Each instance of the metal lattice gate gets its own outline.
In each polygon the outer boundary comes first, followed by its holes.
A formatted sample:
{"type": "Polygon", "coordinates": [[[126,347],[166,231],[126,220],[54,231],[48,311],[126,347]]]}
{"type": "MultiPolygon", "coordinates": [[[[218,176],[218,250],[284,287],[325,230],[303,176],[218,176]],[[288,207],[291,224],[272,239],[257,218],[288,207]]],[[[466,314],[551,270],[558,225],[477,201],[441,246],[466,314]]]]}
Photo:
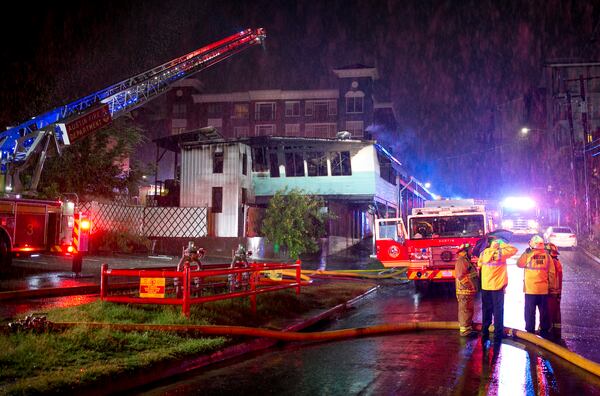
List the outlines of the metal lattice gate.
{"type": "Polygon", "coordinates": [[[88,202],[80,205],[82,211],[88,213],[94,226],[94,230],[103,231],[128,232],[135,235],[151,238],[172,237],[195,238],[207,236],[208,232],[208,210],[204,207],[146,207],[111,203],[107,204],[95,202],[88,202]]]}

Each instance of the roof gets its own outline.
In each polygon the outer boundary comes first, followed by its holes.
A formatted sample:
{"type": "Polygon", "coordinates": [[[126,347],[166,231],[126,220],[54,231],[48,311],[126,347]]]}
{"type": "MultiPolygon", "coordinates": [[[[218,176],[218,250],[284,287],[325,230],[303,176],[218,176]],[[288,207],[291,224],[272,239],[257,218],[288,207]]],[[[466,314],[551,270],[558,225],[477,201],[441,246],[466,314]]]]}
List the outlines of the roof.
{"type": "Polygon", "coordinates": [[[199,129],[174,135],[172,135],[155,139],[152,141],[159,147],[175,152],[179,152],[182,144],[187,143],[209,143],[213,142],[224,141],[223,136],[213,127],[204,127],[199,129]]]}

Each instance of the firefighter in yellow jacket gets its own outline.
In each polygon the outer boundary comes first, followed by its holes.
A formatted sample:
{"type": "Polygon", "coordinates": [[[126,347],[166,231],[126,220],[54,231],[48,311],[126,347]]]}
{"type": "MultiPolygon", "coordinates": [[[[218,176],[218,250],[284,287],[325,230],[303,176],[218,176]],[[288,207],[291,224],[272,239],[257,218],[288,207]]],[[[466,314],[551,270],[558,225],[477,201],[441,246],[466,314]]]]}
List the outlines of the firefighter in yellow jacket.
{"type": "Polygon", "coordinates": [[[507,243],[503,239],[498,239],[491,242],[490,247],[486,248],[480,256],[478,260],[478,266],[481,270],[482,320],[482,337],[484,340],[489,338],[489,327],[492,322],[492,316],[494,323],[494,342],[499,343],[504,335],[503,317],[504,311],[504,297],[505,289],[508,283],[507,268],[506,260],[516,254],[517,248],[507,243]]]}
{"type": "Polygon", "coordinates": [[[562,289],[562,282],[563,272],[562,265],[558,257],[559,254],[558,249],[553,243],[546,244],[546,249],[552,259],[549,274],[549,285],[548,304],[550,320],[552,325],[551,330],[553,336],[560,339],[561,335],[561,316],[560,305],[562,289]]]}
{"type": "Polygon", "coordinates": [[[455,265],[455,274],[456,294],[458,302],[458,318],[461,336],[469,336],[476,333],[473,330],[474,301],[478,286],[478,272],[477,268],[471,261],[470,244],[462,244],[459,248],[457,254],[457,259],[455,265]]]}
{"type": "Polygon", "coordinates": [[[535,333],[535,327],[536,307],[539,311],[540,317],[540,335],[544,336],[548,336],[551,325],[548,307],[549,277],[552,261],[550,255],[546,252],[543,240],[540,236],[536,235],[531,238],[528,248],[517,261],[517,266],[524,269],[524,281],[525,303],[524,313],[526,332],[535,333]]]}

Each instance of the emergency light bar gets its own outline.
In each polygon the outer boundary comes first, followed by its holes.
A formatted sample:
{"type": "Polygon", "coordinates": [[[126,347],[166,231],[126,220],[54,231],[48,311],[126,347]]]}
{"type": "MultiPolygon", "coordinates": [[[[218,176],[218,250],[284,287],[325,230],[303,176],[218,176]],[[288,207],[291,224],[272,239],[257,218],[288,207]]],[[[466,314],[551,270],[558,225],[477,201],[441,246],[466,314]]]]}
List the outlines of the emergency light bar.
{"type": "Polygon", "coordinates": [[[506,208],[513,209],[517,209],[526,210],[534,208],[536,205],[535,201],[529,197],[506,197],[502,202],[502,206],[506,208]]]}

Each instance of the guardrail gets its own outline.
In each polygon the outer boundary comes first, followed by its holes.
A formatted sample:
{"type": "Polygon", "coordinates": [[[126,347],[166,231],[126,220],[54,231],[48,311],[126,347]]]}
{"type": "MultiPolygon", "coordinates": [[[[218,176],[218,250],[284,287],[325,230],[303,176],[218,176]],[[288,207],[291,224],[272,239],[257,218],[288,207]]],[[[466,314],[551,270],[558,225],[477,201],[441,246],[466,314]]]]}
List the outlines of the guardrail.
{"type": "Polygon", "coordinates": [[[247,268],[204,269],[196,271],[190,269],[190,263],[186,262],[182,271],[167,269],[110,269],[107,264],[102,264],[101,277],[100,297],[102,301],[122,303],[141,304],[181,305],[183,314],[190,318],[190,305],[239,297],[250,297],[252,311],[256,313],[256,295],[289,288],[295,288],[298,295],[301,290],[301,263],[299,259],[295,264],[279,263],[250,263],[247,268]],[[225,293],[202,296],[202,286],[207,278],[223,277],[229,281],[242,274],[249,274],[247,289],[237,291],[233,288],[227,287],[225,293]],[[138,277],[140,286],[138,296],[116,295],[108,295],[109,277],[138,277]],[[265,271],[277,271],[279,270],[295,270],[295,279],[276,282],[261,282],[260,275],[265,271]],[[194,288],[199,292],[199,296],[191,296],[194,288]],[[175,297],[167,297],[168,294],[175,294],[175,297]]]}

